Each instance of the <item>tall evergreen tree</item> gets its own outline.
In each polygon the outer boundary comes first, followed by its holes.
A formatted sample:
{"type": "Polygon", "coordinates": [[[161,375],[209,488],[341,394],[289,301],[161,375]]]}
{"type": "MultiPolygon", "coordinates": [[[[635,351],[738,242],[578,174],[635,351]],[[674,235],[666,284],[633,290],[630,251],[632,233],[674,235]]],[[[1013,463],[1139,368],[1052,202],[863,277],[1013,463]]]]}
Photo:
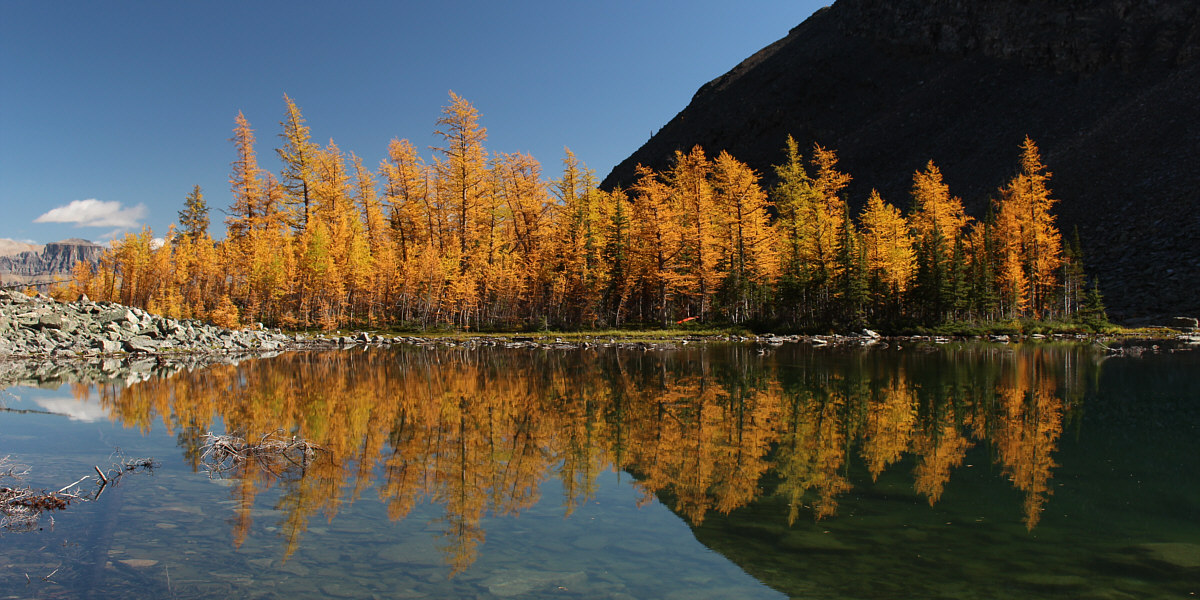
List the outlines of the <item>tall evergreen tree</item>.
{"type": "Polygon", "coordinates": [[[897,319],[904,296],[911,286],[916,266],[915,244],[907,221],[897,209],[886,201],[873,189],[859,218],[862,229],[864,252],[866,256],[871,292],[874,297],[873,304],[882,309],[889,321],[897,319]]]}
{"type": "Polygon", "coordinates": [[[950,314],[951,318],[957,319],[962,318],[970,305],[970,287],[965,246],[962,237],[955,237],[948,276],[948,294],[947,309],[950,314]]]}
{"type": "Polygon", "coordinates": [[[725,273],[722,292],[727,314],[734,323],[761,315],[762,307],[779,276],[778,245],[775,228],[770,225],[767,196],[758,184],[758,176],[748,167],[723,150],[713,164],[713,186],[715,197],[715,210],[718,217],[718,236],[722,254],[719,260],[719,271],[725,273]]]}
{"type": "Polygon", "coordinates": [[[910,296],[910,302],[915,310],[920,321],[927,325],[935,325],[945,318],[951,289],[950,266],[951,259],[947,255],[947,243],[939,228],[935,227],[919,243],[916,255],[917,269],[914,286],[910,296]]]}
{"type": "Polygon", "coordinates": [[[204,198],[199,185],[195,185],[191,193],[186,197],[184,208],[178,212],[179,222],[181,230],[180,234],[193,240],[193,241],[207,235],[209,223],[208,206],[204,198]]]}
{"type": "Polygon", "coordinates": [[[1101,331],[1109,326],[1106,310],[1100,290],[1098,279],[1093,278],[1092,284],[1088,289],[1075,316],[1076,321],[1087,326],[1096,331],[1101,331]]]}
{"type": "Polygon", "coordinates": [[[1062,290],[1062,307],[1064,318],[1068,318],[1080,308],[1086,285],[1083,262],[1083,253],[1077,227],[1074,227],[1071,239],[1066,246],[1062,270],[1062,279],[1063,283],[1062,290]]]}
{"type": "Polygon", "coordinates": [[[839,248],[837,283],[838,314],[843,325],[852,329],[859,329],[867,325],[867,301],[869,296],[867,259],[862,237],[856,230],[852,222],[848,218],[844,223],[839,248]]]}

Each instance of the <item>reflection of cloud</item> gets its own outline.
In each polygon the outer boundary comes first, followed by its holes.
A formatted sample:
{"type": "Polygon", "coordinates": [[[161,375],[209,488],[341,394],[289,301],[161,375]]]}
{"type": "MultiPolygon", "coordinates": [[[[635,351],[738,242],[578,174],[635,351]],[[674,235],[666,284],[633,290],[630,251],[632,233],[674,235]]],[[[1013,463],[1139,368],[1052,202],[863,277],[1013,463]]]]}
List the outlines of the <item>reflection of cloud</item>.
{"type": "Polygon", "coordinates": [[[67,205],[54,208],[35,219],[34,223],[73,223],[78,227],[104,227],[133,228],[137,226],[140,220],[146,217],[148,211],[144,204],[128,208],[123,207],[119,201],[103,202],[95,199],[73,200],[67,205]]]}
{"type": "Polygon", "coordinates": [[[93,422],[108,418],[108,412],[99,405],[73,398],[38,398],[33,401],[46,411],[66,416],[75,421],[93,422]]]}

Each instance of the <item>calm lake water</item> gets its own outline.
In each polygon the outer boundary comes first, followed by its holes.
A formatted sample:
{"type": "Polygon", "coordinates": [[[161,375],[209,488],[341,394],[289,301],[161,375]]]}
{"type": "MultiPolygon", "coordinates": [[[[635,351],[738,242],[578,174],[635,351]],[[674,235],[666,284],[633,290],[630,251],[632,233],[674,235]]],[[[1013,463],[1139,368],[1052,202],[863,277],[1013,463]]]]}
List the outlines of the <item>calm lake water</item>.
{"type": "Polygon", "coordinates": [[[1191,598],[1200,592],[1200,351],[1111,358],[1084,344],[950,344],[881,349],[836,349],[789,344],[682,346],[674,350],[554,350],[414,347],[291,354],[101,385],[14,387],[0,393],[0,457],[31,467],[23,483],[52,491],[123,458],[154,458],[155,470],[128,474],[94,500],[42,515],[36,527],[0,529],[0,598],[1097,598],[1191,598]],[[311,458],[261,455],[211,473],[204,460],[206,432],[262,440],[279,430],[321,446],[311,458]]]}

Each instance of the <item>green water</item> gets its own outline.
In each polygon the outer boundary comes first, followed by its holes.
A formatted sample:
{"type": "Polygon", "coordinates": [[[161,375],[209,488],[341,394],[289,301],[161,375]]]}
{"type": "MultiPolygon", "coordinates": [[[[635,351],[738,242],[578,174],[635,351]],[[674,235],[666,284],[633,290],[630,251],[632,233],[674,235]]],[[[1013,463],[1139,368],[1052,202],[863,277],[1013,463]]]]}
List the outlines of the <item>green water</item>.
{"type": "Polygon", "coordinates": [[[0,456],[30,467],[21,484],[51,491],[125,458],[152,457],[159,464],[151,473],[132,472],[93,500],[41,515],[36,525],[0,530],[0,598],[1189,598],[1200,591],[1200,353],[1187,351],[1109,358],[1083,345],[917,345],[902,349],[824,349],[786,343],[777,347],[721,345],[660,350],[398,349],[291,354],[102,385],[13,387],[0,394],[0,456]],[[309,460],[257,459],[214,474],[205,469],[203,433],[234,433],[258,441],[278,430],[312,441],[322,449],[309,460]]]}

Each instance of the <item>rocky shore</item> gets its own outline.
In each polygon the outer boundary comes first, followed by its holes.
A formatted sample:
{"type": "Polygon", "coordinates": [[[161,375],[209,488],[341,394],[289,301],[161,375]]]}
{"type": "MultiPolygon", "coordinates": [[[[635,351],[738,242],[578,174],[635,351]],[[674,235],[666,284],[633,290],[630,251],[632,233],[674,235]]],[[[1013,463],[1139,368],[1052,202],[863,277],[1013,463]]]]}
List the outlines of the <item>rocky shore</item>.
{"type": "Polygon", "coordinates": [[[218,353],[283,350],[296,342],[294,337],[262,330],[230,330],[191,320],[179,320],[153,315],[140,309],[107,302],[94,302],[85,297],[73,302],[58,302],[44,295],[31,297],[17,291],[0,291],[0,357],[82,357],[121,354],[153,354],[179,352],[209,352],[218,353]]]}
{"type": "Polygon", "coordinates": [[[722,342],[752,343],[767,348],[789,342],[818,345],[868,345],[887,342],[878,334],[867,330],[858,335],[806,336],[736,336],[681,336],[667,340],[634,340],[601,336],[568,339],[551,335],[486,335],[463,337],[410,336],[387,336],[363,332],[344,335],[292,335],[261,329],[231,330],[193,320],[178,320],[155,315],[138,308],[107,302],[96,302],[83,297],[73,302],[58,302],[44,295],[28,296],[21,292],[0,290],[0,358],[18,359],[143,358],[151,356],[161,363],[167,359],[185,365],[195,360],[184,359],[181,355],[230,356],[270,353],[292,350],[404,344],[424,347],[451,346],[463,348],[492,347],[556,349],[628,348],[646,350],[663,350],[693,343],[722,342]]]}
{"type": "MultiPolygon", "coordinates": [[[[21,292],[0,290],[0,361],[37,361],[42,372],[34,379],[55,380],[54,370],[79,371],[78,359],[85,359],[97,378],[110,379],[147,371],[129,366],[149,361],[168,368],[193,368],[203,365],[294,350],[314,350],[403,344],[421,347],[456,347],[461,348],[498,347],[561,350],[610,348],[668,350],[695,343],[724,342],[750,344],[765,352],[788,342],[818,346],[872,346],[886,348],[916,343],[943,344],[953,340],[943,336],[886,337],[868,329],[852,335],[685,335],[667,339],[641,340],[600,335],[579,337],[525,334],[458,337],[378,335],[367,332],[348,334],[291,335],[261,328],[231,330],[194,320],[176,320],[114,303],[92,301],[85,297],[73,302],[58,302],[44,295],[28,296],[21,292]]],[[[1003,343],[1048,340],[1089,340],[1088,335],[1036,335],[1024,336],[992,335],[978,340],[1003,343]]],[[[1200,343],[1195,319],[1177,319],[1178,339],[1185,343],[1200,343]]],[[[79,381],[79,372],[69,378],[79,381]]]]}

